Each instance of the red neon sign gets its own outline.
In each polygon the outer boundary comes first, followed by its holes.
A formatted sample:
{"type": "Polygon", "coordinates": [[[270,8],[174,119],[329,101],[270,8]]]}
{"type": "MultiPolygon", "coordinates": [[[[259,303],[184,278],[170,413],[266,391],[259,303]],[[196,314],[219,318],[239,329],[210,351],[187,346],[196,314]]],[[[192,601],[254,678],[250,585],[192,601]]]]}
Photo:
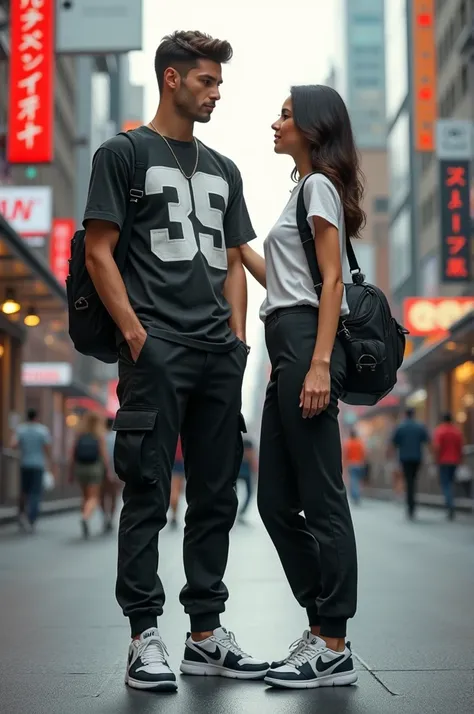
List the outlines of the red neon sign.
{"type": "Polygon", "coordinates": [[[60,284],[64,286],[69,271],[70,243],[75,230],[75,223],[74,219],[66,218],[53,219],[53,224],[50,245],[50,262],[51,270],[60,284]]]}
{"type": "Polygon", "coordinates": [[[442,282],[462,283],[470,280],[472,270],[471,259],[471,225],[469,199],[469,161],[452,162],[448,161],[440,161],[441,233],[442,243],[441,254],[442,258],[441,273],[442,282]]]}
{"type": "Polygon", "coordinates": [[[11,3],[9,99],[7,162],[12,163],[50,163],[53,158],[54,103],[54,16],[55,4],[54,0],[15,0],[11,3]]]}

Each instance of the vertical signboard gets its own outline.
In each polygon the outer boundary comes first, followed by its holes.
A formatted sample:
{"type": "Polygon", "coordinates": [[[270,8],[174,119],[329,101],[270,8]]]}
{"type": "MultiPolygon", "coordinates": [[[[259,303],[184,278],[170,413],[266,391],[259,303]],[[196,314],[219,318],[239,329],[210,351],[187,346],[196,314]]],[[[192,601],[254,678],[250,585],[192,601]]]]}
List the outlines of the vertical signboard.
{"type": "Polygon", "coordinates": [[[75,231],[75,223],[74,219],[66,218],[53,219],[53,222],[50,244],[50,264],[51,270],[60,284],[64,286],[69,270],[70,245],[71,239],[75,231]]]}
{"type": "Polygon", "coordinates": [[[436,153],[439,160],[441,215],[441,281],[451,283],[464,283],[472,279],[472,248],[470,206],[470,163],[473,151],[473,129],[471,121],[467,120],[446,119],[437,121],[437,130],[436,153]]]}
{"type": "Polygon", "coordinates": [[[412,0],[413,14],[412,22],[413,30],[413,92],[414,114],[414,147],[417,152],[433,152],[435,147],[435,124],[437,116],[436,77],[437,76],[436,57],[435,12],[435,0],[412,0]]]}
{"type": "Polygon", "coordinates": [[[471,230],[469,196],[469,160],[449,160],[445,159],[439,162],[440,172],[441,228],[441,282],[462,283],[470,281],[471,277],[471,230]]]}
{"type": "Polygon", "coordinates": [[[11,23],[10,30],[9,105],[7,159],[8,163],[50,163],[53,158],[54,109],[54,30],[55,0],[15,0],[10,4],[11,23]]]}

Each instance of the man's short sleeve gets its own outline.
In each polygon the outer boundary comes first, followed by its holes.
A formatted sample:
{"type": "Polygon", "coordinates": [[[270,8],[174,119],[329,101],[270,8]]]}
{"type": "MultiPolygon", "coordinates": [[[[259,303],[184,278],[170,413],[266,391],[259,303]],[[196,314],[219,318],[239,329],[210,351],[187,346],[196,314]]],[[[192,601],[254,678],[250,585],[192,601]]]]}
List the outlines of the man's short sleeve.
{"type": "Polygon", "coordinates": [[[52,441],[51,436],[51,434],[49,430],[46,426],[44,426],[43,433],[44,441],[45,445],[50,445],[52,441]]]}
{"type": "Polygon", "coordinates": [[[329,180],[321,174],[314,174],[304,183],[304,202],[307,209],[307,221],[313,232],[314,228],[312,217],[321,217],[333,225],[338,229],[341,209],[341,200],[335,188],[329,180]]]}
{"type": "MultiPolygon", "coordinates": [[[[83,221],[84,227],[87,220],[95,219],[111,221],[121,228],[127,211],[131,174],[130,160],[126,154],[107,147],[100,147],[94,156],[93,161],[86,207],[83,221]]],[[[130,142],[124,136],[125,141],[130,142]]],[[[129,150],[133,150],[131,144],[129,150]]]]}
{"type": "Polygon", "coordinates": [[[226,246],[228,249],[245,244],[256,237],[249,215],[243,193],[243,183],[240,173],[235,166],[235,176],[230,188],[228,205],[224,218],[224,230],[226,246]]]}

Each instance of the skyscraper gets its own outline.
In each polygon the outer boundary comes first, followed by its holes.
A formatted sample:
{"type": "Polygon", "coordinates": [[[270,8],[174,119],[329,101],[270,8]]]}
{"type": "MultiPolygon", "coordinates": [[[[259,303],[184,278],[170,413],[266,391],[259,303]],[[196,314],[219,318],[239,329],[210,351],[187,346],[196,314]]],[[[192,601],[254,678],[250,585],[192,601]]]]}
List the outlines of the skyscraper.
{"type": "Polygon", "coordinates": [[[344,74],[346,85],[344,93],[350,114],[357,142],[360,149],[384,149],[386,145],[385,69],[384,26],[384,0],[344,0],[345,66],[344,74]]]}

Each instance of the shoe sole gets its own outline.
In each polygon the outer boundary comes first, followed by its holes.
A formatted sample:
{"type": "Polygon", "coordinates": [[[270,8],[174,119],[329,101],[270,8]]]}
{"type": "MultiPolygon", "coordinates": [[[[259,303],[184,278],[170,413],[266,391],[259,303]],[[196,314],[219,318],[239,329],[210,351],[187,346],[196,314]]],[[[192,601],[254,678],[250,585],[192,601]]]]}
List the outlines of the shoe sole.
{"type": "Polygon", "coordinates": [[[131,678],[127,674],[125,678],[125,684],[130,687],[136,689],[140,690],[161,691],[177,691],[178,686],[176,681],[172,681],[150,682],[145,682],[131,678]]]}
{"type": "Polygon", "coordinates": [[[199,664],[183,661],[181,662],[180,669],[181,673],[186,675],[203,676],[217,676],[234,679],[261,680],[266,676],[268,669],[257,671],[245,671],[239,672],[222,667],[218,665],[208,664],[199,664]]]}
{"type": "Polygon", "coordinates": [[[313,680],[301,681],[281,680],[271,677],[265,677],[264,682],[272,686],[272,687],[286,689],[309,689],[323,687],[348,686],[355,684],[358,680],[358,676],[356,672],[346,673],[343,675],[329,675],[331,676],[317,678],[313,680]]]}

